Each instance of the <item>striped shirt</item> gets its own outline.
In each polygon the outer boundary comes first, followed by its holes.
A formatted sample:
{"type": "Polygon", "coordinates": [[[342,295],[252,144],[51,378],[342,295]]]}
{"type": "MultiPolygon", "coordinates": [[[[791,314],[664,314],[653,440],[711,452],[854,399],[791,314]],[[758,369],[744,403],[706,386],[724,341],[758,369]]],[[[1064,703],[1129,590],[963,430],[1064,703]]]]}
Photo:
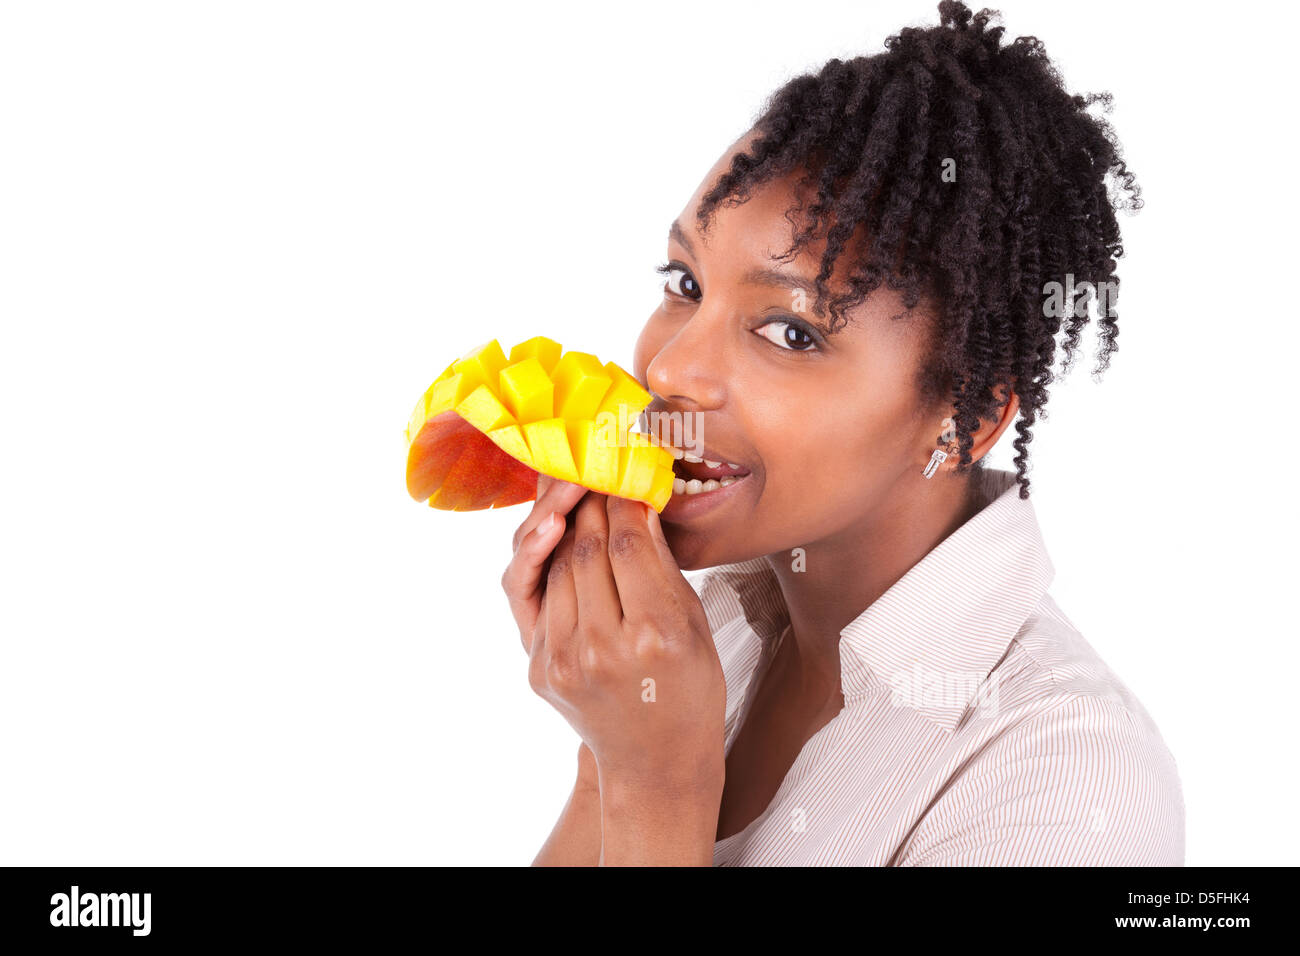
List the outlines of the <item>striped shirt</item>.
{"type": "MultiPolygon", "coordinates": [[[[714,863],[723,866],[782,865],[1183,865],[1184,805],[1176,764],[1149,715],[1046,593],[1054,575],[1030,500],[1021,500],[1012,471],[990,470],[977,479],[986,504],[841,631],[840,658],[844,709],[805,743],[767,809],[743,830],[715,843],[714,863]]],[[[788,613],[767,557],[711,568],[690,579],[705,607],[725,675],[727,752],[743,721],[745,698],[788,630],[788,613]]]]}

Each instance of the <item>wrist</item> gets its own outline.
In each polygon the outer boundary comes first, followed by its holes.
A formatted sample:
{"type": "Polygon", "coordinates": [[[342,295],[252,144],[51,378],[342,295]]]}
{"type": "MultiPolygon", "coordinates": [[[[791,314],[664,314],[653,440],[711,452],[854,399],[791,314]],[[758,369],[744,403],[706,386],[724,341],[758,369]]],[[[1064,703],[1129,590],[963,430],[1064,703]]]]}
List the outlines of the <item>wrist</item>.
{"type": "Polygon", "coordinates": [[[603,797],[615,807],[668,803],[678,806],[716,807],[720,802],[725,782],[725,756],[720,752],[716,755],[705,755],[691,761],[654,766],[620,767],[597,765],[598,785],[603,797]]]}
{"type": "Polygon", "coordinates": [[[674,777],[670,778],[602,773],[600,796],[602,833],[601,865],[712,866],[722,791],[722,775],[674,777]]]}

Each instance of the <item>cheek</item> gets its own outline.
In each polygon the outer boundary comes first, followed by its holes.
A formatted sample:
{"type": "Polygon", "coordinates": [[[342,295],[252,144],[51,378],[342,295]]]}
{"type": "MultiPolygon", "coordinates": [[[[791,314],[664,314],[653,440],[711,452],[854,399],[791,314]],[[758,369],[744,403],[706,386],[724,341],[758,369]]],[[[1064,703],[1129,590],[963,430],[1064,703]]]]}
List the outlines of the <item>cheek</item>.
{"type": "Polygon", "coordinates": [[[868,503],[883,494],[897,472],[905,438],[897,410],[886,401],[870,401],[841,389],[802,399],[789,391],[763,405],[768,427],[761,428],[764,468],[764,499],[788,514],[795,510],[806,515],[831,510],[846,514],[854,509],[854,502],[868,503]]]}

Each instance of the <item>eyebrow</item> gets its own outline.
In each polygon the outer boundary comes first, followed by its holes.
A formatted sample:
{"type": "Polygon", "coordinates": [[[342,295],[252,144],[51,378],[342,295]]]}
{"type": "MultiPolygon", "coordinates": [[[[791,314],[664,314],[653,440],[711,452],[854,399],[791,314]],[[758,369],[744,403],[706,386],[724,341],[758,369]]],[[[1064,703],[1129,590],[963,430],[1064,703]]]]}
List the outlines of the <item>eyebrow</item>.
{"type": "Polygon", "coordinates": [[[668,235],[670,240],[675,240],[684,247],[693,257],[697,256],[693,243],[687,235],[681,225],[679,220],[674,220],[670,227],[668,235]]]}
{"type": "MultiPolygon", "coordinates": [[[[742,277],[742,282],[782,288],[793,291],[802,290],[812,295],[815,285],[800,277],[769,267],[755,267],[746,272],[742,277]]],[[[669,238],[678,242],[694,257],[698,258],[694,245],[677,219],[670,225],[669,238]]],[[[810,319],[814,325],[827,335],[831,334],[827,326],[819,322],[810,319]]]]}
{"type": "MultiPolygon", "coordinates": [[[[768,285],[793,290],[801,289],[810,291],[814,288],[814,284],[794,275],[773,268],[759,267],[748,271],[741,277],[744,283],[768,285]]],[[[677,241],[694,257],[698,257],[693,244],[678,221],[673,221],[669,231],[669,238],[677,241]]]]}

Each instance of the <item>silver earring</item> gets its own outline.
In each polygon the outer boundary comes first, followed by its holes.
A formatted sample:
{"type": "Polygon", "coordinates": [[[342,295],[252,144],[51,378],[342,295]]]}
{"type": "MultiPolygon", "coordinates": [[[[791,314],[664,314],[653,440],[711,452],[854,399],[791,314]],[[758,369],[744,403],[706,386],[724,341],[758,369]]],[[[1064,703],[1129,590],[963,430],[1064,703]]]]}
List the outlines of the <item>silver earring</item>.
{"type": "Polygon", "coordinates": [[[923,473],[923,478],[930,479],[940,465],[948,458],[947,453],[940,449],[936,449],[932,452],[932,456],[923,473]]]}

